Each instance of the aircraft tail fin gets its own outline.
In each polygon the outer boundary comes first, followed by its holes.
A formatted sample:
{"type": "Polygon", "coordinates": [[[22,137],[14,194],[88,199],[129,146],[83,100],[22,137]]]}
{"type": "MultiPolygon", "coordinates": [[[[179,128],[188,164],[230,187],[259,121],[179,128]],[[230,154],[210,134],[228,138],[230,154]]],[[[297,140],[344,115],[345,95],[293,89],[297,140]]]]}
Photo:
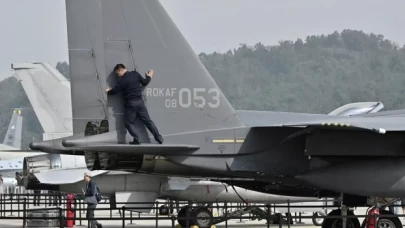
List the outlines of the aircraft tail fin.
{"type": "Polygon", "coordinates": [[[44,131],[43,140],[58,138],[72,135],[72,111],[70,89],[70,83],[62,74],[53,67],[47,63],[37,62],[31,63],[22,63],[12,64],[12,68],[15,72],[16,78],[18,78],[27,96],[44,131]]]}
{"type": "Polygon", "coordinates": [[[3,144],[12,147],[21,149],[22,131],[22,124],[23,118],[21,114],[22,110],[20,109],[15,109],[12,116],[7,132],[4,139],[3,144]]]}
{"type": "MultiPolygon", "coordinates": [[[[100,100],[104,99],[104,85],[115,86],[117,76],[113,72],[114,65],[122,63],[130,70],[136,70],[143,76],[146,71],[153,69],[155,73],[150,83],[144,90],[144,98],[150,115],[162,135],[173,134],[201,130],[243,126],[236,113],[215,82],[158,0],[150,0],[128,1],[123,0],[111,1],[107,0],[91,1],[70,1],[66,1],[67,10],[70,57],[72,78],[72,94],[76,94],[76,87],[83,87],[80,97],[72,97],[73,109],[85,108],[92,109],[91,113],[95,113],[94,117],[100,118],[104,114],[100,100]],[[91,50],[94,56],[87,54],[85,50],[91,50]],[[83,83],[88,84],[89,88],[84,88],[83,83]],[[92,103],[87,103],[87,99],[92,99],[92,103]]],[[[118,95],[108,96],[108,118],[110,131],[124,129],[123,116],[124,111],[122,97],[118,95]]],[[[138,132],[146,132],[143,126],[138,128],[138,132]]],[[[75,119],[82,116],[74,116],[75,119]]]]}

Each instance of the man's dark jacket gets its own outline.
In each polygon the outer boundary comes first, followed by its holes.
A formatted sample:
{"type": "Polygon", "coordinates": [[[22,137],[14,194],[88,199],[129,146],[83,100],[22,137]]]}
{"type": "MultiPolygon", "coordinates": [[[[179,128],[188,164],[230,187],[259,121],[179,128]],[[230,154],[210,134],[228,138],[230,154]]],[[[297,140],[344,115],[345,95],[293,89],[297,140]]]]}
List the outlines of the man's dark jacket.
{"type": "Polygon", "coordinates": [[[96,188],[96,187],[95,183],[91,180],[90,180],[86,187],[85,197],[90,197],[95,196],[96,188]]]}
{"type": "Polygon", "coordinates": [[[143,86],[147,86],[151,80],[151,77],[147,76],[144,79],[137,71],[133,71],[131,72],[127,71],[122,77],[120,77],[118,81],[116,86],[112,89],[108,91],[108,94],[111,95],[115,94],[121,91],[123,95],[125,103],[129,102],[130,101],[137,101],[142,100],[142,88],[141,83],[143,86]]]}

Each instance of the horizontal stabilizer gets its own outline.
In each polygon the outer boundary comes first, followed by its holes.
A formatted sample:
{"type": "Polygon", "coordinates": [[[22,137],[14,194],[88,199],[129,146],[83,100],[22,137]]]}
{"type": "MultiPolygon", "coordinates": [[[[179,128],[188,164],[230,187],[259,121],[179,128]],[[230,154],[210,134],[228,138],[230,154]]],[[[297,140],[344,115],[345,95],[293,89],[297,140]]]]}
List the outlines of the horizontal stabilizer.
{"type": "Polygon", "coordinates": [[[57,154],[76,155],[83,155],[85,154],[81,151],[76,152],[64,147],[61,143],[67,140],[71,140],[80,139],[84,137],[84,134],[77,134],[75,135],[64,138],[59,138],[45,141],[37,142],[30,142],[29,146],[31,150],[44,152],[52,154],[57,154]]]}
{"type": "Polygon", "coordinates": [[[36,178],[43,184],[50,184],[54,185],[63,184],[70,184],[78,182],[83,180],[84,174],[84,173],[89,172],[91,173],[93,177],[96,176],[103,174],[108,172],[109,171],[102,170],[90,171],[86,168],[83,168],[79,169],[66,169],[52,170],[48,170],[43,172],[35,173],[36,178]]]}
{"type": "Polygon", "coordinates": [[[84,152],[80,151],[63,150],[56,152],[51,152],[45,151],[47,152],[43,152],[40,150],[16,150],[0,149],[0,157],[2,153],[14,153],[12,154],[20,153],[20,154],[22,157],[35,155],[39,155],[51,153],[69,155],[84,155],[84,152]]]}
{"type": "Polygon", "coordinates": [[[5,151],[13,151],[20,150],[20,148],[18,148],[10,146],[4,144],[0,144],[0,150],[5,151]]]}
{"type": "Polygon", "coordinates": [[[0,148],[0,153],[10,152],[11,153],[42,153],[44,152],[33,150],[27,150],[11,149],[11,150],[6,148],[2,149],[4,148],[0,148]]]}
{"type": "Polygon", "coordinates": [[[163,144],[165,145],[157,144],[144,144],[140,145],[120,144],[101,144],[96,145],[78,146],[71,145],[74,150],[84,151],[103,152],[111,153],[134,154],[160,155],[164,156],[167,155],[182,155],[193,152],[199,149],[199,147],[193,145],[171,144],[163,144]]]}

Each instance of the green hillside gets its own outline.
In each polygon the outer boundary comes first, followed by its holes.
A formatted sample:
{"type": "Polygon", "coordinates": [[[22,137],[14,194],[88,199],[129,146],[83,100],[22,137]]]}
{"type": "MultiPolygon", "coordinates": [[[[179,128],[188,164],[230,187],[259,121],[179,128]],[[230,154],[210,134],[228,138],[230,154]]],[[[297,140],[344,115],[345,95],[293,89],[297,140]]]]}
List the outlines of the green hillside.
{"type": "MultiPolygon", "coordinates": [[[[382,35],[366,34],[360,31],[346,30],[327,35],[317,36],[309,36],[304,40],[299,39],[295,41],[280,41],[278,46],[266,46],[260,43],[253,46],[242,45],[225,53],[200,53],[200,59],[214,78],[235,109],[268,110],[289,111],[315,113],[327,113],[340,106],[348,103],[362,101],[382,101],[387,109],[396,109],[405,108],[405,100],[402,96],[405,91],[405,46],[401,47],[397,44],[384,38],[382,35]]],[[[42,130],[21,87],[15,78],[9,78],[0,82],[0,135],[1,142],[4,137],[14,108],[24,108],[24,116],[23,145],[28,145],[29,141],[41,139],[42,130]]],[[[58,63],[57,67],[65,76],[69,78],[69,66],[65,63],[58,63]]]]}

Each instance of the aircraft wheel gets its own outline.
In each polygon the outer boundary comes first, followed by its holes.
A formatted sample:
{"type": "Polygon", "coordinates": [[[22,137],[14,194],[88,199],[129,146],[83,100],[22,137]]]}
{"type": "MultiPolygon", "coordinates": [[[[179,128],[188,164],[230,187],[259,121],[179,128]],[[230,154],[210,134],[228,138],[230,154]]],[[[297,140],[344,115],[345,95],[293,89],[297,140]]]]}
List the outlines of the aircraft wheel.
{"type": "Polygon", "coordinates": [[[317,226],[321,226],[324,220],[324,218],[320,218],[317,216],[326,216],[326,214],[320,211],[319,212],[315,212],[313,215],[312,220],[313,224],[317,226]]]}
{"type": "MultiPolygon", "coordinates": [[[[159,214],[162,215],[167,215],[169,214],[169,207],[165,206],[167,205],[164,205],[160,206],[159,210],[159,214]]],[[[173,213],[173,208],[170,212],[171,213],[173,213]]]]}
{"type": "MultiPolygon", "coordinates": [[[[280,217],[280,213],[276,213],[275,215],[275,219],[272,220],[272,224],[288,224],[288,218],[285,217],[287,216],[283,216],[282,221],[279,220],[280,217]]],[[[293,225],[294,223],[293,219],[291,217],[290,219],[290,224],[293,225]]]]}
{"type": "MultiPolygon", "coordinates": [[[[402,228],[403,225],[402,224],[401,220],[397,217],[393,217],[387,218],[389,217],[378,218],[378,228],[402,228]]],[[[392,215],[394,214],[389,211],[385,210],[381,210],[381,215],[392,215]]],[[[365,218],[361,226],[363,228],[365,227],[365,223],[366,219],[365,218]]]]}
{"type": "MultiPolygon", "coordinates": [[[[322,228],[342,228],[343,226],[343,219],[341,218],[325,218],[322,224],[322,228]]],[[[347,218],[346,227],[347,228],[360,228],[360,223],[358,219],[356,218],[347,218]]],[[[335,210],[334,210],[327,215],[334,216],[341,215],[341,210],[339,209],[335,210]]],[[[353,215],[355,214],[351,211],[349,211],[348,210],[347,215],[353,215]]]]}
{"type": "Polygon", "coordinates": [[[192,219],[192,225],[195,225],[199,227],[200,228],[207,228],[211,227],[213,221],[213,217],[212,212],[205,207],[200,207],[202,208],[195,208],[193,211],[193,217],[197,217],[192,219]],[[199,217],[201,218],[198,218],[199,217]]]}
{"type": "MultiPolygon", "coordinates": [[[[180,226],[183,227],[188,227],[186,226],[187,222],[187,219],[183,218],[178,218],[181,217],[186,217],[187,215],[187,210],[190,218],[192,215],[192,208],[188,207],[190,206],[185,206],[180,209],[180,210],[177,217],[178,217],[177,220],[180,226]]],[[[188,219],[188,225],[191,226],[192,224],[192,220],[190,219],[188,219]]]]}

